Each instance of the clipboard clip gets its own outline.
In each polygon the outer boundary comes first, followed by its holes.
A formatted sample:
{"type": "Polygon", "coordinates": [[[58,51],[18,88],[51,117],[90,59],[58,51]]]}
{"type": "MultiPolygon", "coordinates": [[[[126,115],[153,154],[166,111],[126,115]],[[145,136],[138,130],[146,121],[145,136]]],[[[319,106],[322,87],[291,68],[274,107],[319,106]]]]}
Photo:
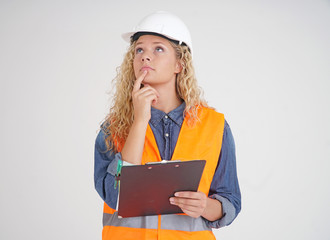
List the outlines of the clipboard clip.
{"type": "Polygon", "coordinates": [[[147,162],[146,165],[160,164],[173,163],[179,163],[182,161],[180,160],[160,160],[162,161],[152,162],[147,162]]]}

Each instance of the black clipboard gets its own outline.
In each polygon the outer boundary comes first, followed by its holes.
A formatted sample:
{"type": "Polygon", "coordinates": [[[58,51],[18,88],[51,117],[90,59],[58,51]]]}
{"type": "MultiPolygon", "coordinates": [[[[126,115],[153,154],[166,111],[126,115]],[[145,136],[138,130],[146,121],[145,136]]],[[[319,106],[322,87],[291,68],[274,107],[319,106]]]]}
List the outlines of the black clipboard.
{"type": "Polygon", "coordinates": [[[175,192],[182,191],[197,191],[199,184],[206,162],[205,160],[192,160],[190,161],[167,161],[166,163],[160,162],[143,165],[123,166],[121,170],[121,175],[117,178],[120,182],[118,210],[118,216],[123,218],[128,217],[145,216],[152,215],[165,214],[182,213],[181,209],[177,206],[169,204],[169,198],[173,196],[175,192]]]}

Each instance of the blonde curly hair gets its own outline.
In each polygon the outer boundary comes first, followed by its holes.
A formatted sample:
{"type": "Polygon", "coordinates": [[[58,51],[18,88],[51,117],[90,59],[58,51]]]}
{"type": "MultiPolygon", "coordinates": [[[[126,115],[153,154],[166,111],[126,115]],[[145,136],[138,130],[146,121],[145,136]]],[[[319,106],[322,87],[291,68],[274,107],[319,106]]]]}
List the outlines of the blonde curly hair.
{"type": "MultiPolygon", "coordinates": [[[[107,146],[107,150],[120,151],[122,148],[125,142],[134,119],[132,96],[133,85],[136,80],[133,67],[133,62],[135,55],[135,49],[136,41],[131,43],[125,56],[122,65],[117,70],[117,76],[113,79],[116,89],[112,99],[112,106],[102,126],[103,131],[105,131],[106,135],[105,141],[107,146]]],[[[188,47],[176,44],[170,41],[169,41],[175,50],[176,56],[180,61],[182,66],[181,72],[177,74],[176,81],[176,88],[178,96],[185,101],[186,106],[184,111],[184,115],[189,126],[193,126],[199,120],[198,115],[198,109],[201,107],[208,107],[207,102],[202,98],[203,93],[200,87],[198,86],[192,62],[192,57],[188,47]]]]}

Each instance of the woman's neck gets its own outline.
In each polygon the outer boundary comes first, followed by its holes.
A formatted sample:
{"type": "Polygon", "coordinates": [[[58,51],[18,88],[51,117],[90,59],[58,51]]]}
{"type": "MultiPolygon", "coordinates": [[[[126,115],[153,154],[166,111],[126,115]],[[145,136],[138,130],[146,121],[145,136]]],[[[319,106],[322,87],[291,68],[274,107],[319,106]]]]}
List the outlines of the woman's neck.
{"type": "Polygon", "coordinates": [[[156,89],[160,96],[159,95],[158,101],[154,104],[152,105],[153,107],[166,113],[168,113],[176,108],[182,104],[183,100],[178,96],[176,91],[175,86],[170,88],[171,89],[161,86],[159,87],[155,86],[151,86],[156,89]]]}

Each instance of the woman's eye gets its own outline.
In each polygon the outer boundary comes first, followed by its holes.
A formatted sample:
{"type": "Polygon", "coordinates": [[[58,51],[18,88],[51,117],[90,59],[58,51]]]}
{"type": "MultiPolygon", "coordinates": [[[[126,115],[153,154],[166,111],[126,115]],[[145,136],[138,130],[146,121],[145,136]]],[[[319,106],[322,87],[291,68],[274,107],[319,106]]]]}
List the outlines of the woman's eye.
{"type": "Polygon", "coordinates": [[[136,53],[142,53],[143,50],[141,48],[137,48],[136,51],[136,53]]]}
{"type": "Polygon", "coordinates": [[[164,51],[163,48],[159,47],[156,47],[156,51],[159,52],[163,52],[164,51]]]}

